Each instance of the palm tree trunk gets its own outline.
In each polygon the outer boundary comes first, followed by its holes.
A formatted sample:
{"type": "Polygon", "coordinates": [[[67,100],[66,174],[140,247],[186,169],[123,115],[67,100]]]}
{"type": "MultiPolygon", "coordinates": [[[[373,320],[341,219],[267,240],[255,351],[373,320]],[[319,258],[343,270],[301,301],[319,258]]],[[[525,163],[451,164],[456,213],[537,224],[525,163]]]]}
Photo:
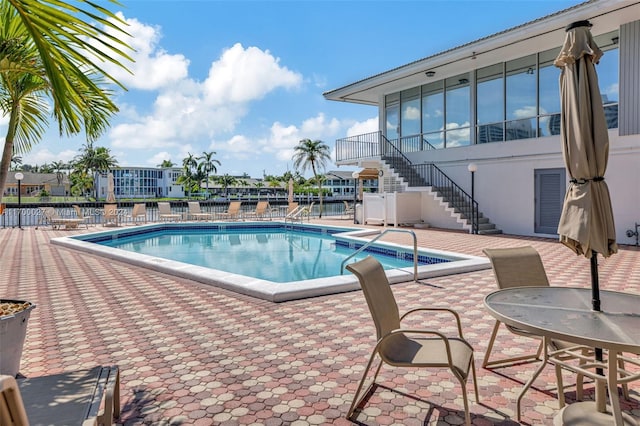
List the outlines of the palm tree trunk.
{"type": "Polygon", "coordinates": [[[0,161],[0,203],[2,199],[7,178],[8,178],[9,171],[13,154],[14,139],[18,121],[19,114],[21,113],[21,109],[19,105],[14,105],[11,111],[6,135],[4,145],[2,157],[0,161]]]}

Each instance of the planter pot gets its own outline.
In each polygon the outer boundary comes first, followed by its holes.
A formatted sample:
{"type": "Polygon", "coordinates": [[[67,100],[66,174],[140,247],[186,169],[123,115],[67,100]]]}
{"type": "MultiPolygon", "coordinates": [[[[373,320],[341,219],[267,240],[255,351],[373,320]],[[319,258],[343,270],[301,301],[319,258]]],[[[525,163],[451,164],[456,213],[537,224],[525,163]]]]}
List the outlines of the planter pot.
{"type": "Polygon", "coordinates": [[[19,371],[21,358],[26,335],[27,324],[31,311],[36,305],[29,302],[13,300],[0,300],[0,306],[11,306],[22,305],[22,310],[6,315],[0,316],[0,374],[15,377],[19,371]]]}

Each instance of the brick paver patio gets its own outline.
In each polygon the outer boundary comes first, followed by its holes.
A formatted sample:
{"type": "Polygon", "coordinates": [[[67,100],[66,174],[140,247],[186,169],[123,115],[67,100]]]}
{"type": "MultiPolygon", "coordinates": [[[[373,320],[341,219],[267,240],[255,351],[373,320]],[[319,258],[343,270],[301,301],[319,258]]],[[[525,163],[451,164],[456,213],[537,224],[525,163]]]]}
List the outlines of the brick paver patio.
{"type": "MultiPolygon", "coordinates": [[[[363,296],[359,291],[276,304],[48,244],[51,237],[86,232],[28,228],[0,230],[0,297],[26,299],[38,305],[31,315],[21,367],[23,376],[34,377],[116,363],[121,369],[121,423],[128,425],[280,425],[353,424],[344,417],[375,339],[375,331],[363,296]]],[[[461,313],[465,336],[475,348],[481,404],[471,403],[473,425],[515,425],[515,397],[535,367],[534,363],[490,370],[479,368],[494,321],[482,306],[483,297],[497,286],[490,270],[393,285],[393,289],[402,311],[425,304],[452,307],[461,313]]],[[[462,398],[458,383],[447,371],[383,369],[382,381],[355,420],[367,425],[463,425],[462,398]]],[[[540,252],[553,286],[590,286],[589,262],[552,239],[505,236],[485,236],[426,229],[416,231],[420,246],[482,256],[481,248],[532,245],[540,252]]],[[[640,294],[640,249],[623,245],[618,254],[600,261],[601,288],[640,294]]],[[[557,408],[553,367],[545,370],[523,401],[523,424],[550,425],[557,408]]],[[[495,349],[507,355],[533,350],[536,342],[502,331],[495,349]]],[[[640,417],[640,383],[630,385],[632,400],[620,400],[626,413],[640,417]]],[[[572,378],[566,377],[568,403],[575,397],[572,378]]],[[[387,240],[406,243],[406,234],[391,234],[387,240]]],[[[592,399],[592,384],[587,385],[587,397],[592,399]]],[[[324,221],[345,226],[347,221],[324,221]]],[[[437,318],[428,318],[428,323],[438,324],[437,318]]]]}

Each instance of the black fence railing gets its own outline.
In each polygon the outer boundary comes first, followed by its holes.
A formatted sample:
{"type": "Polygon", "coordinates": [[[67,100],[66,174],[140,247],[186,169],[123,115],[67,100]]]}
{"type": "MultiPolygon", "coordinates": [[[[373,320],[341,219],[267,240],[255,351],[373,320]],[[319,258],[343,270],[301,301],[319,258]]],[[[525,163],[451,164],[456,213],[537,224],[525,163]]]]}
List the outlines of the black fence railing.
{"type": "MultiPolygon", "coordinates": [[[[19,207],[17,203],[6,203],[0,218],[0,228],[20,227],[29,227],[48,226],[40,207],[53,207],[58,215],[62,218],[78,218],[75,208],[69,203],[24,203],[19,207]]],[[[90,226],[104,223],[104,202],[97,203],[86,202],[73,204],[80,206],[82,218],[86,218],[85,223],[90,226]]],[[[323,217],[340,216],[345,216],[345,205],[344,200],[350,201],[353,197],[323,197],[323,217]]],[[[209,213],[222,213],[226,211],[229,205],[228,201],[211,200],[207,201],[200,201],[201,211],[209,213]]],[[[283,218],[289,201],[285,198],[269,200],[271,217],[275,219],[283,218]]],[[[318,196],[295,196],[293,200],[304,206],[313,205],[310,217],[318,217],[320,208],[318,196]]],[[[117,214],[123,218],[122,223],[130,220],[126,217],[131,215],[134,202],[117,202],[117,214]]],[[[189,210],[186,199],[185,201],[170,201],[172,213],[179,214],[186,218],[189,210]]],[[[156,202],[145,202],[147,218],[149,222],[159,221],[159,214],[156,202]]],[[[259,200],[253,199],[246,201],[242,200],[242,212],[253,212],[259,200]]]]}

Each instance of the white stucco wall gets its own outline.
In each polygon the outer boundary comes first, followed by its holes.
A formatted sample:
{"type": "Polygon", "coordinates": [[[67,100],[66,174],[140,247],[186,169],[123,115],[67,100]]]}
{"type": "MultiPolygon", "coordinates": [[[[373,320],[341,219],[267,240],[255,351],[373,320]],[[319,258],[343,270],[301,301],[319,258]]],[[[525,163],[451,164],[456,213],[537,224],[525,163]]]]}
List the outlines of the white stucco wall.
{"type": "MultiPolygon", "coordinates": [[[[535,169],[564,168],[559,136],[543,138],[519,140],[408,154],[413,163],[434,162],[451,178],[467,192],[471,193],[471,178],[467,166],[473,161],[478,167],[475,177],[475,197],[479,203],[480,211],[507,234],[555,237],[555,235],[539,234],[534,233],[535,207],[534,195],[535,191],[534,175],[535,169]]],[[[617,241],[622,244],[635,244],[635,238],[626,237],[626,229],[634,229],[635,222],[640,222],[640,135],[618,136],[616,128],[610,131],[610,151],[609,164],[605,177],[610,190],[616,226],[617,241]]],[[[429,207],[425,203],[425,221],[435,226],[447,220],[429,207]]]]}

